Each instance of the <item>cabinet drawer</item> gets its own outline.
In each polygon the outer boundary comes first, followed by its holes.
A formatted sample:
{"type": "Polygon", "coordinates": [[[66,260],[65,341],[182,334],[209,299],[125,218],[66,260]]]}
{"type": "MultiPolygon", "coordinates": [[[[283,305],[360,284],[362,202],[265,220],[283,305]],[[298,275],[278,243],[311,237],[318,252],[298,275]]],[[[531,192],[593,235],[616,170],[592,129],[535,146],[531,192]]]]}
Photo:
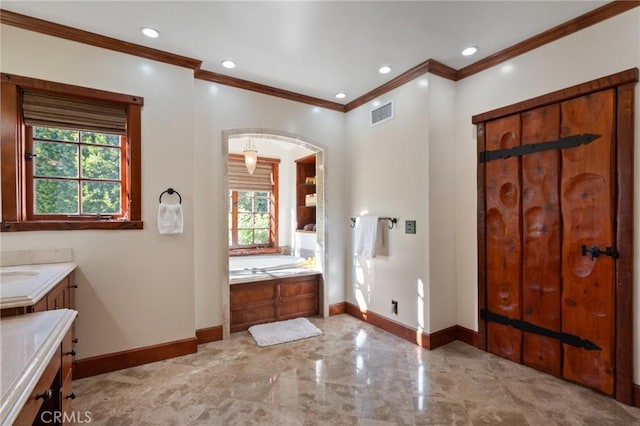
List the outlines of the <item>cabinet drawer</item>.
{"type": "Polygon", "coordinates": [[[251,309],[247,309],[234,311],[231,312],[231,319],[232,329],[236,330],[239,329],[245,329],[250,325],[273,321],[276,319],[276,310],[274,304],[267,304],[269,305],[256,306],[251,309]],[[241,328],[233,327],[236,325],[241,328]]]}
{"type": "Polygon", "coordinates": [[[75,290],[77,286],[76,284],[75,277],[75,272],[71,272],[67,277],[68,286],[67,297],[67,308],[71,309],[75,309],[75,290]]]}
{"type": "Polygon", "coordinates": [[[230,303],[232,307],[239,307],[245,305],[249,305],[256,302],[272,300],[276,297],[276,281],[264,283],[236,284],[231,286],[230,295],[230,303]]]}
{"type": "Polygon", "coordinates": [[[64,278],[61,282],[54,287],[47,295],[47,309],[50,310],[66,308],[68,305],[67,297],[68,285],[68,278],[64,278]]]}
{"type": "Polygon", "coordinates": [[[317,280],[316,276],[312,276],[307,279],[300,279],[288,281],[283,281],[280,285],[280,297],[289,297],[305,295],[316,295],[318,291],[317,280]]]}
{"type": "Polygon", "coordinates": [[[71,329],[65,336],[63,340],[61,345],[62,369],[62,376],[63,378],[72,370],[73,362],[75,358],[75,354],[74,345],[72,341],[73,336],[71,329]]]}
{"type": "Polygon", "coordinates": [[[62,416],[63,424],[72,424],[71,421],[73,419],[72,414],[72,402],[76,397],[73,391],[72,375],[72,371],[70,369],[67,374],[63,375],[63,379],[62,384],[60,391],[61,411],[67,414],[62,416]]]}
{"type": "Polygon", "coordinates": [[[39,312],[46,311],[47,309],[47,297],[46,295],[41,299],[34,305],[28,308],[28,312],[39,312]]]}
{"type": "Polygon", "coordinates": [[[15,316],[24,314],[25,312],[25,308],[23,307],[18,307],[14,308],[6,308],[1,310],[0,313],[0,318],[15,316]]]}
{"type": "Polygon", "coordinates": [[[314,295],[306,295],[304,296],[295,298],[288,300],[281,300],[281,303],[279,307],[279,319],[283,320],[284,319],[294,318],[302,316],[313,316],[318,315],[318,298],[314,295]]]}
{"type": "Polygon", "coordinates": [[[60,368],[60,364],[61,360],[60,351],[58,350],[49,363],[28,399],[25,403],[14,424],[15,425],[31,425],[38,422],[37,416],[40,408],[44,401],[42,397],[37,398],[38,395],[42,395],[49,391],[51,392],[51,399],[58,399],[57,392],[53,389],[55,380],[60,368]]]}

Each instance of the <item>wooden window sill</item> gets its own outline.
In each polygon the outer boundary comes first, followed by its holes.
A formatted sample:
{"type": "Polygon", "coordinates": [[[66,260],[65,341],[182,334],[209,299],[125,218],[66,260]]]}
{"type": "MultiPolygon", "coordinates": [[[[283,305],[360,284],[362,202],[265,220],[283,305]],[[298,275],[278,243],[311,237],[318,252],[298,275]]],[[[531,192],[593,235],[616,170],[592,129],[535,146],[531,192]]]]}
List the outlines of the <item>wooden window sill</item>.
{"type": "Polygon", "coordinates": [[[1,232],[36,231],[67,230],[77,230],[100,229],[104,230],[111,229],[143,229],[143,221],[131,221],[83,220],[81,221],[35,221],[13,222],[2,222],[0,229],[1,232]]]}

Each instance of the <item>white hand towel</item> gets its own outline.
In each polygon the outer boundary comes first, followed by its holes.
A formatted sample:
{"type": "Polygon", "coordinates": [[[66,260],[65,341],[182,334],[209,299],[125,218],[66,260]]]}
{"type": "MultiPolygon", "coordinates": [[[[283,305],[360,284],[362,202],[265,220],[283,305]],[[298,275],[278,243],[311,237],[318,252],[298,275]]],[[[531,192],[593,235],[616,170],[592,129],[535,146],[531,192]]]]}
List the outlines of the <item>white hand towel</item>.
{"type": "Polygon", "coordinates": [[[367,215],[357,218],[354,233],[354,255],[358,256],[375,257],[376,253],[376,248],[378,241],[378,224],[379,218],[376,216],[367,215]]]}
{"type": "Polygon", "coordinates": [[[170,204],[160,203],[157,216],[157,220],[158,230],[160,234],[168,234],[183,233],[183,212],[180,204],[170,204]]]}

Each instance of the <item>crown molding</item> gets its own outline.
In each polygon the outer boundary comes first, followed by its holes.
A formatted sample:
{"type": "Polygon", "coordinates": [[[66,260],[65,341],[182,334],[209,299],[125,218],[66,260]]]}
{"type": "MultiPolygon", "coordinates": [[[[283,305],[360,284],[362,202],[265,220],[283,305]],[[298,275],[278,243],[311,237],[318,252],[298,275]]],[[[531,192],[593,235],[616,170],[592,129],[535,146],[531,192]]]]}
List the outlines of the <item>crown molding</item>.
{"type": "Polygon", "coordinates": [[[615,0],[596,9],[507,48],[458,70],[447,66],[433,59],[429,59],[405,72],[392,80],[355,99],[346,105],[346,113],[426,73],[434,74],[453,81],[458,81],[542,46],[639,6],[640,1],[629,1],[615,0]]]}
{"type": "Polygon", "coordinates": [[[228,76],[226,75],[204,70],[195,70],[195,79],[204,80],[251,91],[282,98],[294,101],[316,106],[341,112],[345,112],[345,105],[285,90],[250,81],[228,76]]]}
{"type": "Polygon", "coordinates": [[[640,0],[615,0],[596,9],[507,48],[458,70],[445,65],[433,59],[428,59],[386,83],[368,92],[345,105],[225,75],[200,69],[202,61],[131,43],[109,37],[0,9],[0,23],[103,48],[183,67],[193,69],[195,78],[282,98],[341,112],[348,112],[426,73],[430,73],[454,81],[463,79],[532,50],[627,11],[640,6],[640,0]]]}
{"type": "Polygon", "coordinates": [[[616,0],[543,32],[493,54],[457,71],[457,78],[460,80],[482,71],[532,50],[598,23],[625,12],[634,8],[640,6],[640,1],[628,1],[616,0]]]}
{"type": "Polygon", "coordinates": [[[345,112],[348,112],[394,89],[399,87],[420,76],[426,73],[431,73],[455,81],[457,80],[457,71],[433,59],[428,59],[396,77],[384,84],[370,91],[348,103],[345,107],[345,112]]]}
{"type": "Polygon", "coordinates": [[[196,70],[200,68],[202,61],[156,49],[151,48],[98,34],[63,25],[1,9],[0,10],[0,23],[69,40],[124,53],[169,64],[196,70]]]}

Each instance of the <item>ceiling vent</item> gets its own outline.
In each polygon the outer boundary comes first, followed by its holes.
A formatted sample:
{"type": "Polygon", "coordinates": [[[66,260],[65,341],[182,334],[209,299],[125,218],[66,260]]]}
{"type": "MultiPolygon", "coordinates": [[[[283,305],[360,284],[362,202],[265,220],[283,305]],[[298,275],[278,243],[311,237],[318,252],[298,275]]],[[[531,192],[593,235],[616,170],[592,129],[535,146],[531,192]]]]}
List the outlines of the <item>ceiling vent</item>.
{"type": "Polygon", "coordinates": [[[371,126],[373,126],[392,119],[394,118],[394,104],[392,100],[376,108],[371,110],[370,118],[371,126]]]}

